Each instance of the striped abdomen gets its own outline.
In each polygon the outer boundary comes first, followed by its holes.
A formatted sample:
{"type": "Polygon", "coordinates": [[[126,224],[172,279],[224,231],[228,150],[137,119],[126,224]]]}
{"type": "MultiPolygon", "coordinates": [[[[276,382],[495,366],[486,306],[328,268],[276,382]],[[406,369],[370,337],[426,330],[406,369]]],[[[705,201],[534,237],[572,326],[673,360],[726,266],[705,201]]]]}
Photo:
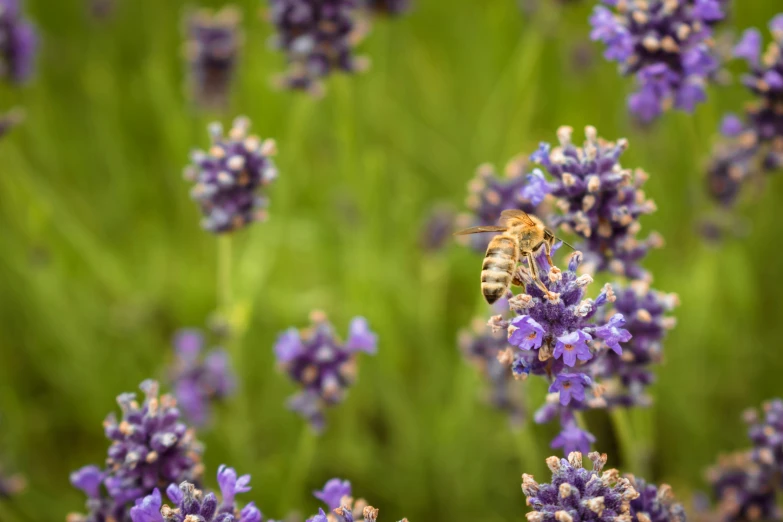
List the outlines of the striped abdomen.
{"type": "Polygon", "coordinates": [[[490,242],[483,262],[481,276],[481,284],[482,292],[487,302],[491,304],[503,297],[511,285],[513,273],[516,267],[518,255],[518,243],[514,238],[503,235],[497,235],[490,242]]]}

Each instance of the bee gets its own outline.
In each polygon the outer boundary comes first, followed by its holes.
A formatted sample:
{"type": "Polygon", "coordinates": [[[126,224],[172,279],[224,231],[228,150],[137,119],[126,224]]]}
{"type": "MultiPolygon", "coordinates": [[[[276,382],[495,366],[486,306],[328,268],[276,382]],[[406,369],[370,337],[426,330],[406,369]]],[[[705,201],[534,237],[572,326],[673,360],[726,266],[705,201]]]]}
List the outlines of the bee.
{"type": "Polygon", "coordinates": [[[551,250],[557,239],[553,232],[537,217],[516,209],[507,209],[502,212],[497,226],[481,226],[468,228],[455,233],[455,235],[464,235],[488,232],[500,232],[490,242],[482,265],[481,280],[482,293],[488,303],[492,304],[505,295],[512,283],[520,287],[523,283],[514,275],[517,265],[522,258],[527,259],[529,272],[534,282],[549,296],[550,292],[540,279],[538,265],[533,256],[544,248],[546,259],[550,266],[554,266],[551,256],[551,250]]]}

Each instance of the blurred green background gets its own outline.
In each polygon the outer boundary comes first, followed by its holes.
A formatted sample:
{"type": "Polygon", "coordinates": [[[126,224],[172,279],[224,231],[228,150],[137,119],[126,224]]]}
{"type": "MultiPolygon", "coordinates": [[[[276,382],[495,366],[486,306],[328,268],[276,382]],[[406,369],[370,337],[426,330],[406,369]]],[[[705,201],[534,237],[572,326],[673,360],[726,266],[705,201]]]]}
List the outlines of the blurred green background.
{"type": "MultiPolygon", "coordinates": [[[[740,85],[714,89],[695,115],[668,114],[652,129],[639,129],[628,120],[624,98],[632,84],[601,58],[598,46],[588,42],[590,1],[568,7],[546,0],[535,14],[523,15],[513,0],[419,0],[413,13],[397,20],[380,20],[360,49],[374,64],[365,75],[330,79],[324,100],[272,90],[268,77],[282,68],[282,57],[267,47],[271,27],[258,16],[261,2],[243,0],[245,43],[229,115],[248,114],[260,136],[278,139],[280,178],[271,189],[271,220],[234,235],[233,297],[248,318],[247,331],[233,350],[241,352],[241,397],[219,408],[214,428],[203,433],[208,485],[221,462],[253,475],[253,492],[242,497],[255,500],[267,517],[280,518],[293,509],[309,515],[318,504],[308,493],[334,475],[353,480],[355,492],[381,508],[382,520],[516,520],[526,512],[519,485],[521,472],[534,472],[542,480],[554,426],[526,426],[520,433],[509,429],[506,417],[481,403],[481,379],[456,350],[457,331],[486,310],[477,284],[481,256],[454,244],[435,254],[419,247],[420,229],[433,204],[445,202],[462,211],[467,182],[481,161],[502,165],[515,154],[532,151],[540,140],[554,141],[556,127],[595,125],[605,138],[629,137],[624,167],[643,167],[652,175],[646,187],[660,211],[642,220],[646,230],[660,230],[668,244],[648,259],[658,289],[679,293],[678,325],[665,344],[666,364],[659,368],[654,407],[630,414],[639,470],[624,466],[608,416],[598,413],[586,418],[612,465],[673,484],[681,499],[704,487],[702,472],[718,453],[747,446],[740,412],[781,393],[783,319],[780,210],[783,186],[773,178],[764,190],[750,189],[748,200],[730,220],[746,222],[748,234],[711,247],[698,234],[697,225],[710,208],[703,190],[703,168],[722,111],[739,108],[748,97],[740,85]],[[279,331],[304,324],[313,308],[325,310],[341,333],[354,315],[365,315],[381,338],[379,355],[361,360],[359,380],[344,404],[329,413],[327,433],[314,444],[312,460],[301,452],[305,422],[282,406],[295,387],[274,369],[272,346],[279,331]]],[[[69,486],[68,472],[87,463],[101,463],[107,447],[101,424],[120,392],[134,390],[145,377],[160,377],[172,357],[170,339],[177,327],[202,325],[216,305],[216,239],[198,229],[199,213],[180,174],[192,146],[206,146],[209,115],[194,113],[184,94],[181,19],[184,3],[178,0],[120,0],[115,16],[105,21],[92,20],[81,0],[28,0],[28,11],[44,35],[37,76],[27,88],[0,90],[0,107],[24,106],[28,120],[0,142],[0,451],[7,468],[25,473],[29,489],[12,504],[0,502],[0,520],[63,520],[66,512],[82,510],[84,497],[69,486]]],[[[776,12],[774,2],[737,2],[728,30],[763,25],[776,12]]],[[[541,402],[545,383],[526,381],[531,408],[541,402]]]]}

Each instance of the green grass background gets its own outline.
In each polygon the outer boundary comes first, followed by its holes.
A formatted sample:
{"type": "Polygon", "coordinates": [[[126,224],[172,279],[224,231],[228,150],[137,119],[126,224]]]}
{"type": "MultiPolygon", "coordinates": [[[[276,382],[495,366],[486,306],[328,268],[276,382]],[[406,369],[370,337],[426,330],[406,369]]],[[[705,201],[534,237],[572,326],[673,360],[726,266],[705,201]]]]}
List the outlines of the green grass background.
{"type": "MultiPolygon", "coordinates": [[[[239,344],[241,397],[220,408],[213,430],[204,432],[208,485],[221,462],[253,474],[253,498],[268,517],[282,517],[291,510],[312,513],[317,505],[308,493],[333,475],[352,479],[356,492],[380,507],[383,520],[520,520],[526,511],[519,485],[522,471],[543,478],[553,426],[526,426],[520,433],[509,430],[506,417],[480,403],[480,377],[463,361],[455,346],[456,332],[485,310],[477,284],[480,256],[454,244],[434,255],[421,251],[418,242],[422,224],[433,203],[447,202],[462,210],[467,182],[481,161],[503,165],[512,155],[532,151],[540,140],[554,141],[557,126],[594,124],[605,138],[629,137],[624,166],[645,168],[652,176],[646,187],[660,209],[642,223],[663,233],[668,245],[648,258],[657,288],[681,294],[678,324],[666,343],[666,364],[659,368],[654,407],[630,414],[635,458],[622,459],[608,415],[597,413],[586,418],[613,465],[673,484],[682,498],[703,487],[702,471],[718,453],[747,445],[740,411],[781,393],[783,323],[780,208],[783,186],[774,178],[730,219],[748,222],[750,233],[716,247],[705,245],[695,228],[709,207],[702,189],[703,166],[721,113],[748,99],[740,85],[714,89],[695,115],[669,114],[650,130],[636,128],[627,117],[624,99],[630,86],[587,40],[590,3],[563,8],[551,0],[534,16],[523,16],[513,0],[420,0],[410,16],[378,23],[360,50],[372,58],[373,68],[362,76],[333,78],[323,101],[271,89],[268,78],[282,67],[281,57],[266,46],[271,28],[258,17],[259,1],[242,0],[246,39],[230,113],[251,116],[256,133],[278,139],[280,178],[271,190],[271,220],[234,235],[232,295],[247,317],[247,331],[239,344]],[[344,404],[329,413],[329,430],[318,440],[308,437],[302,420],[282,407],[294,387],[274,369],[272,346],[277,333],[291,325],[302,326],[313,308],[325,310],[341,332],[353,315],[364,314],[380,335],[380,354],[361,360],[359,380],[344,404]],[[589,46],[595,59],[588,67],[575,67],[573,57],[579,46],[589,46]]],[[[201,325],[216,305],[216,239],[198,229],[199,214],[180,175],[191,147],[207,145],[206,125],[213,117],[192,111],[184,94],[180,0],[126,0],[109,22],[92,21],[80,0],[28,0],[29,11],[44,35],[37,77],[27,88],[0,90],[0,107],[25,106],[28,120],[0,143],[0,448],[7,468],[23,472],[31,485],[14,503],[0,501],[2,521],[56,520],[82,508],[83,496],[67,483],[70,470],[106,457],[101,419],[116,407],[113,397],[151,376],[159,377],[171,357],[170,338],[177,327],[201,325]]],[[[737,2],[729,28],[763,25],[775,11],[774,2],[737,2]]],[[[544,384],[526,382],[533,405],[542,399],[544,384]]]]}

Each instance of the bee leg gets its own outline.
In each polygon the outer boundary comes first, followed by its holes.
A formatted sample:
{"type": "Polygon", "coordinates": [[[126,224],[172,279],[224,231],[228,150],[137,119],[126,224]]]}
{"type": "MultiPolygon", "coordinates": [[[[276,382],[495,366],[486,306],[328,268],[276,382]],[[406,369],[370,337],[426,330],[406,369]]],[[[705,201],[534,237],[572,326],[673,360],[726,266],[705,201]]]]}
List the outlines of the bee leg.
{"type": "Polygon", "coordinates": [[[546,259],[550,267],[554,267],[555,266],[551,257],[551,248],[552,246],[550,242],[545,242],[544,246],[546,259]]]}
{"type": "Polygon", "coordinates": [[[531,274],[533,280],[539,288],[543,291],[546,296],[551,296],[551,293],[541,280],[536,262],[532,252],[527,252],[524,254],[527,259],[531,274]]]}

